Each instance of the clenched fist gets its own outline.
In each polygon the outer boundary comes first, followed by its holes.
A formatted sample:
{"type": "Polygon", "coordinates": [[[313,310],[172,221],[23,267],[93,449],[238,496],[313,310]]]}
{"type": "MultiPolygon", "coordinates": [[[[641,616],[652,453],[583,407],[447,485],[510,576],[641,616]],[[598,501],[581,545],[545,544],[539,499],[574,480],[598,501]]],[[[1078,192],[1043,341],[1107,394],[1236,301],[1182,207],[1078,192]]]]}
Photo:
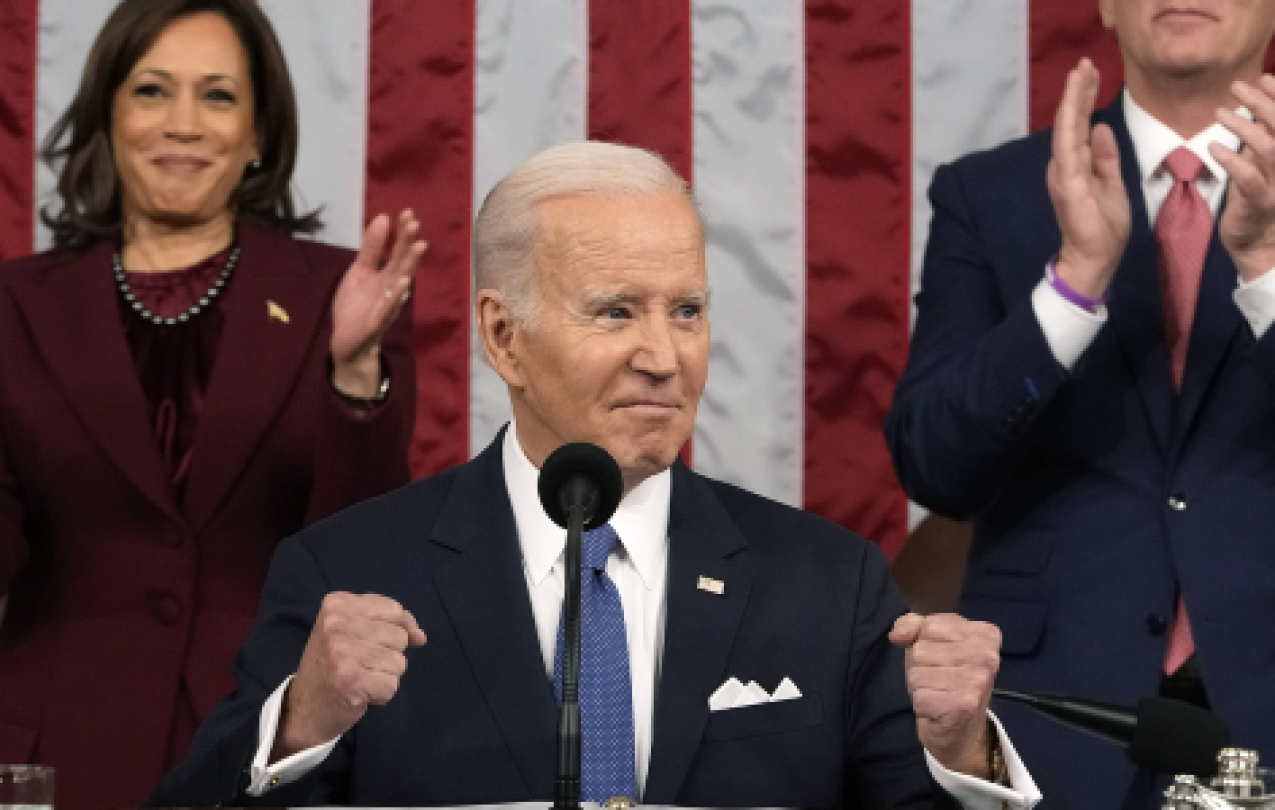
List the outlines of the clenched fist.
{"type": "Polygon", "coordinates": [[[407,665],[404,653],[408,647],[424,645],[426,638],[413,616],[395,600],[375,594],[358,595],[335,591],[325,597],[302,656],[301,663],[285,697],[281,719],[270,759],[272,763],[298,752],[332,740],[351,728],[362,718],[369,705],[387,703],[394,695],[407,665]]]}
{"type": "Polygon", "coordinates": [[[967,620],[953,613],[924,616],[908,613],[897,620],[889,636],[891,642],[905,649],[906,678],[918,724],[918,735],[925,748],[947,769],[986,779],[989,775],[990,734],[987,710],[999,662],[1000,630],[992,624],[967,620]]]}

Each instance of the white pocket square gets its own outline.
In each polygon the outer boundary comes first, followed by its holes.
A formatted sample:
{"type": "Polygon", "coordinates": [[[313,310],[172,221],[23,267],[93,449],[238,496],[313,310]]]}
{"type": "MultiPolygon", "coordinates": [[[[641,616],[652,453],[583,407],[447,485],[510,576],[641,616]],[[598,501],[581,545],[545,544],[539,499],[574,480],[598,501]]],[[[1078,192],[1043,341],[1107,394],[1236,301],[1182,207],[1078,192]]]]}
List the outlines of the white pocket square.
{"type": "Polygon", "coordinates": [[[736,678],[731,677],[718,688],[708,699],[710,711],[720,711],[801,698],[802,694],[790,678],[786,677],[778,684],[773,693],[769,693],[754,680],[745,685],[736,678]]]}

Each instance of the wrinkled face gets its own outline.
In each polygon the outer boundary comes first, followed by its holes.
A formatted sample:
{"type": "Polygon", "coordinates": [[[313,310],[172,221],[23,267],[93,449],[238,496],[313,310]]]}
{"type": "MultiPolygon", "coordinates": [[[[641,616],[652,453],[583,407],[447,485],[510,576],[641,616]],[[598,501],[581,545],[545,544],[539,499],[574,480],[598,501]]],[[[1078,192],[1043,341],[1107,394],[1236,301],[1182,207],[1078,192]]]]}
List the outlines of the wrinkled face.
{"type": "Polygon", "coordinates": [[[196,224],[231,215],[228,203],[248,164],[259,156],[254,121],[254,96],[247,54],[233,28],[220,14],[201,13],[178,19],[166,27],[119,88],[113,101],[111,137],[116,168],[121,182],[124,222],[147,220],[179,226],[196,224]]]}
{"type": "Polygon", "coordinates": [[[690,203],[676,191],[635,197],[571,196],[551,200],[540,207],[540,234],[536,254],[536,313],[531,325],[514,329],[509,345],[510,385],[521,445],[536,465],[563,443],[588,440],[605,448],[619,462],[628,489],[671,465],[692,431],[696,410],[706,379],[710,341],[707,313],[708,293],[701,225],[690,203]]]}
{"type": "Polygon", "coordinates": [[[1264,54],[1275,27],[1275,0],[1099,0],[1103,24],[1117,32],[1127,72],[1134,71],[1149,77],[1184,78],[1213,75],[1228,81],[1233,78],[1257,78],[1264,54]]]}

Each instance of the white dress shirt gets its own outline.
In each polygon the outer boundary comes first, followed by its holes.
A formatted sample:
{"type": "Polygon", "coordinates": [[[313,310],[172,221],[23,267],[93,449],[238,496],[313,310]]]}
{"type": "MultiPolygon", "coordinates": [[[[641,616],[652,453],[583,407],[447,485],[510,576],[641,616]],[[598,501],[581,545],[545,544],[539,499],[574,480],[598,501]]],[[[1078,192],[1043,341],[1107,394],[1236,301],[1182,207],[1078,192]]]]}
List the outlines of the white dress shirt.
{"type": "MultiPolygon", "coordinates": [[[[667,470],[650,478],[626,495],[610,522],[621,541],[608,560],[607,571],[621,597],[629,648],[635,734],[635,775],[640,794],[645,784],[652,744],[656,687],[659,679],[665,614],[665,585],[669,544],[667,530],[671,493],[671,472],[667,470]]],[[[526,456],[516,438],[516,425],[510,422],[502,446],[503,471],[523,555],[523,565],[547,678],[552,681],[564,585],[565,532],[548,518],[540,504],[537,486],[539,471],[526,456]]],[[[934,780],[968,810],[1028,810],[1040,800],[1040,793],[999,723],[993,716],[1012,789],[947,770],[926,751],[926,761],[934,780]]],[[[288,679],[265,701],[259,721],[259,746],[250,768],[249,795],[260,796],[269,788],[295,781],[323,762],[335,746],[338,738],[268,765],[288,679]]]]}
{"type": "MultiPolygon", "coordinates": [[[[644,481],[626,496],[609,522],[621,541],[607,561],[606,572],[618,590],[622,605],[629,650],[635,741],[635,774],[639,792],[645,783],[653,736],[654,709],[663,639],[668,542],[667,528],[671,490],[671,472],[666,470],[644,481]]],[[[539,471],[528,459],[515,438],[516,426],[511,422],[502,447],[505,478],[523,555],[523,564],[547,676],[552,681],[561,608],[565,593],[564,558],[566,532],[549,518],[540,503],[537,486],[539,471]]]]}
{"type": "MultiPolygon", "coordinates": [[[[1162,163],[1177,147],[1186,146],[1202,160],[1207,170],[1196,179],[1196,186],[1216,219],[1224,197],[1228,175],[1208,151],[1208,143],[1215,141],[1233,150],[1239,147],[1240,139],[1218,122],[1186,141],[1139,106],[1125,89],[1121,103],[1139,167],[1142,191],[1150,225],[1153,230],[1160,208],[1173,186],[1173,178],[1162,163]]],[[[1055,359],[1069,371],[1093,340],[1108,316],[1105,305],[1091,312],[1065,299],[1043,278],[1032,294],[1032,305],[1055,359]]],[[[1252,328],[1254,335],[1260,338],[1275,319],[1275,273],[1269,272],[1250,283],[1239,282],[1233,296],[1236,304],[1252,328]]]]}

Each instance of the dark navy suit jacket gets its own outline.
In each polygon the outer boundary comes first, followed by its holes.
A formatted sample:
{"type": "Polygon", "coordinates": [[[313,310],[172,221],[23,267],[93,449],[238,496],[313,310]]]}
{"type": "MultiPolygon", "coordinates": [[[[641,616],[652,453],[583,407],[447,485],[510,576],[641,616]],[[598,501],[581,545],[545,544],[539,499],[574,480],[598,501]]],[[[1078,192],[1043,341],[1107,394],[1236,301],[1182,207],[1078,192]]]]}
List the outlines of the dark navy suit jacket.
{"type": "MultiPolygon", "coordinates": [[[[147,802],[160,805],[268,804],[455,805],[552,799],[555,761],[556,706],[539,647],[497,440],[473,461],[339,514],[283,543],[272,564],[257,626],[236,661],[237,691],[218,707],[197,735],[190,758],[167,776],[147,802]],[[243,793],[264,698],[296,669],[323,595],[334,590],[381,593],[399,601],[417,618],[429,641],[407,653],[408,668],[395,697],[386,706],[371,708],[315,773],[254,800],[243,793]]],[[[935,800],[905,687],[901,653],[885,637],[904,606],[877,547],[818,517],[697,475],[678,464],[673,469],[666,621],[650,763],[643,801],[654,804],[890,807],[926,805],[935,800]],[[804,694],[799,700],[710,713],[707,698],[730,676],[772,688],[789,676],[804,694]],[[697,588],[701,575],[724,582],[722,596],[697,588]]]]}
{"type": "MultiPolygon", "coordinates": [[[[1165,347],[1155,251],[1133,148],[1118,100],[1096,116],[1114,129],[1133,216],[1132,234],[1110,290],[1109,321],[1070,374],[1054,360],[1031,306],[1030,295],[1062,241],[1045,185],[1051,137],[1047,131],[939,169],[930,192],[934,210],[912,352],[885,428],[900,478],[911,497],[940,513],[975,520],[975,537],[960,607],[967,616],[997,623],[1004,633],[1001,686],[1056,691],[1128,704],[1156,692],[1179,586],[1190,612],[1199,659],[1213,707],[1230,722],[1235,743],[1259,749],[1267,763],[1275,759],[1275,689],[1269,684],[1275,651],[1275,481],[1275,333],[1256,340],[1233,301],[1237,270],[1215,235],[1207,257],[1181,393],[1175,396],[1165,347]]],[[[1148,774],[1137,775],[1119,751],[1006,706],[997,710],[1050,804],[1082,808],[1156,805],[1148,774]]]]}

